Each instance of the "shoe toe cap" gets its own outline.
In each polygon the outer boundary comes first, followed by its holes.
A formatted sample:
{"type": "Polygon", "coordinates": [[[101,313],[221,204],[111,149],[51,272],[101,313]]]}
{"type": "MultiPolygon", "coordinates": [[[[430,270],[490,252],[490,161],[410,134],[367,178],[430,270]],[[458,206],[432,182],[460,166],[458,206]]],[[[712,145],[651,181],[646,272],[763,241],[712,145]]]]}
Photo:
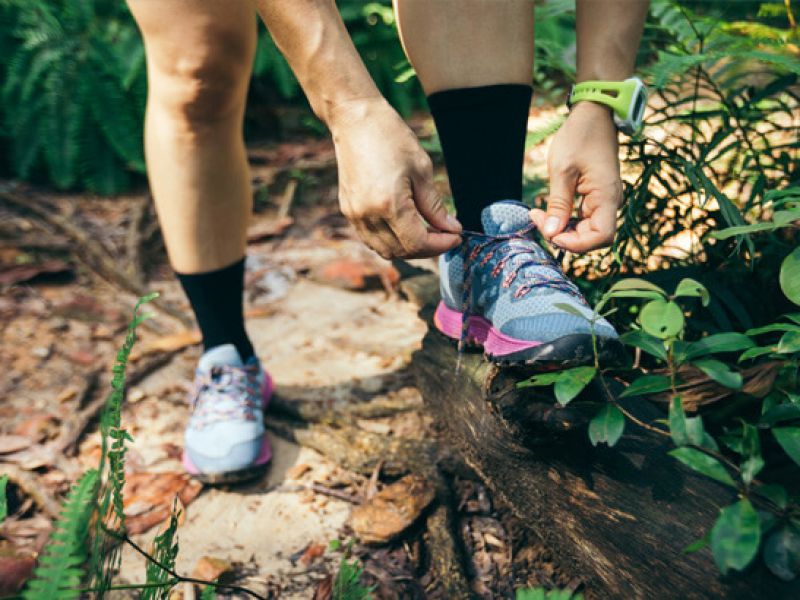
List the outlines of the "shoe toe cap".
{"type": "Polygon", "coordinates": [[[185,439],[185,448],[189,459],[196,469],[202,473],[222,473],[236,471],[253,466],[262,451],[264,436],[263,426],[255,426],[250,423],[220,423],[200,429],[187,429],[185,439]]]}

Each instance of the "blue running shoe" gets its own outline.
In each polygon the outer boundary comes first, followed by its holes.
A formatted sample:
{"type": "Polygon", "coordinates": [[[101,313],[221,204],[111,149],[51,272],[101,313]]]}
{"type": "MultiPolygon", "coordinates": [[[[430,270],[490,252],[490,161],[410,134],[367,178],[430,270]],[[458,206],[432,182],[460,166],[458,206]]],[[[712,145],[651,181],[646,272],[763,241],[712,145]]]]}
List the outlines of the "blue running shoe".
{"type": "Polygon", "coordinates": [[[593,312],[575,284],[566,277],[557,261],[532,238],[533,226],[527,206],[517,201],[501,201],[486,207],[481,214],[484,233],[466,232],[462,245],[439,257],[441,299],[434,316],[434,325],[446,336],[464,343],[481,346],[490,360],[503,365],[534,365],[545,370],[592,363],[594,359],[592,333],[596,336],[599,357],[604,362],[615,361],[622,349],[615,329],[604,319],[596,320],[593,333],[589,320],[593,312]],[[558,304],[571,306],[571,311],[566,311],[558,304]]]}
{"type": "Polygon", "coordinates": [[[192,411],[185,433],[183,465],[188,472],[203,482],[212,484],[235,483],[255,478],[263,472],[272,454],[264,429],[264,412],[272,392],[272,381],[255,357],[243,363],[234,345],[226,344],[208,350],[200,359],[192,392],[190,396],[192,411]]]}

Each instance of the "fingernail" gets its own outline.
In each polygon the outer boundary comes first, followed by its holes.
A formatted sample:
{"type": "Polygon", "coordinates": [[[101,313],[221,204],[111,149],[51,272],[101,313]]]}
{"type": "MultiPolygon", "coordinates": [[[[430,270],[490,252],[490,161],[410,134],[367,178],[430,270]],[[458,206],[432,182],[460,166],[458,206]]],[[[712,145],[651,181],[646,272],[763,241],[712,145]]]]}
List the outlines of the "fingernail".
{"type": "Polygon", "coordinates": [[[462,226],[458,220],[453,216],[452,215],[448,215],[447,217],[447,221],[450,227],[451,228],[456,231],[459,232],[462,230],[462,226]]]}
{"type": "Polygon", "coordinates": [[[543,231],[545,235],[551,235],[555,234],[559,227],[560,221],[557,217],[552,216],[547,218],[545,222],[543,231]]]}

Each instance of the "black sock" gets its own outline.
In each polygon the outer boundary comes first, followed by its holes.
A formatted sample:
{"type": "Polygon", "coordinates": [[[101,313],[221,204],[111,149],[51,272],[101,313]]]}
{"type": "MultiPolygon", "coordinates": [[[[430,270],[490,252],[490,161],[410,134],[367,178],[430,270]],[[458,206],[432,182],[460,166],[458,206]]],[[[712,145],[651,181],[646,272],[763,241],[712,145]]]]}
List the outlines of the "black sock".
{"type": "Polygon", "coordinates": [[[519,84],[503,84],[441,91],[430,95],[428,101],[439,135],[458,218],[466,230],[482,231],[480,216],[482,209],[495,201],[507,199],[522,199],[522,172],[527,121],[532,92],[531,86],[519,84]]]}
{"type": "Polygon", "coordinates": [[[203,337],[203,343],[206,350],[224,344],[234,344],[242,360],[246,361],[255,354],[245,329],[243,308],[244,258],[231,265],[209,272],[193,274],[176,274],[190,302],[203,337]]]}

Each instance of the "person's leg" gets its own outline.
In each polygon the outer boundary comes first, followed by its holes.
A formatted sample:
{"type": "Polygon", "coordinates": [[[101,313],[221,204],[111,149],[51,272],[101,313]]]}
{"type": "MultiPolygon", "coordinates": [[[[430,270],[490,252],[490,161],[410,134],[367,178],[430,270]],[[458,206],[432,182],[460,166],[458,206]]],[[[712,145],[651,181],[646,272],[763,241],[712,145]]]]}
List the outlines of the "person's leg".
{"type": "Polygon", "coordinates": [[[249,0],[129,0],[129,6],[143,34],[147,57],[149,90],[145,131],[145,146],[149,179],[171,263],[194,309],[206,349],[199,362],[191,399],[192,411],[185,433],[183,463],[188,472],[209,483],[237,482],[260,474],[272,455],[264,430],[263,412],[271,391],[270,377],[263,371],[245,331],[242,305],[246,228],[252,204],[250,179],[242,133],[243,115],[256,38],[255,11],[249,0]]]}
{"type": "Polygon", "coordinates": [[[394,0],[403,45],[426,93],[439,135],[459,219],[467,230],[481,230],[480,215],[483,208],[498,200],[520,199],[522,190],[522,168],[527,119],[530,102],[533,59],[533,0],[394,0]]]}
{"type": "Polygon", "coordinates": [[[246,228],[252,204],[251,186],[242,132],[242,122],[256,37],[256,16],[252,4],[244,0],[129,0],[129,6],[143,35],[146,52],[149,90],[145,126],[145,147],[149,179],[170,260],[193,306],[207,349],[230,343],[235,345],[244,362],[254,353],[244,328],[242,305],[243,261],[246,245],[246,228]]]}

